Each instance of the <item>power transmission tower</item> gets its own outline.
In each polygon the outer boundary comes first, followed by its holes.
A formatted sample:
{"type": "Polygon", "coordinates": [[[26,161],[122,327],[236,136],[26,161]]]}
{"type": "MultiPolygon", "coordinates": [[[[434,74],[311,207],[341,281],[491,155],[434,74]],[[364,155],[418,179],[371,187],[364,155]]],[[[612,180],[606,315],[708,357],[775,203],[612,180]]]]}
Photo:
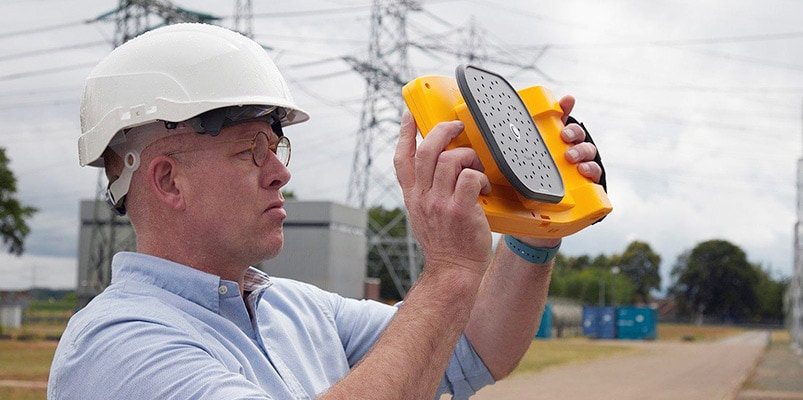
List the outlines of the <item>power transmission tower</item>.
{"type": "Polygon", "coordinates": [[[462,41],[461,45],[458,49],[457,57],[460,62],[470,64],[477,66],[481,66],[488,57],[484,39],[486,35],[484,30],[477,22],[476,18],[472,16],[465,31],[460,33],[462,37],[462,41]]]}
{"type": "MultiPolygon", "coordinates": [[[[407,12],[421,9],[419,2],[412,0],[374,0],[371,18],[371,31],[367,61],[345,56],[346,61],[365,78],[367,85],[353,163],[351,180],[348,192],[348,203],[362,207],[382,207],[388,210],[396,208],[403,209],[403,200],[394,177],[391,159],[398,136],[398,126],[403,108],[400,88],[413,77],[408,61],[407,12]]],[[[400,295],[404,296],[416,279],[422,261],[407,220],[404,212],[395,214],[388,222],[369,217],[368,247],[369,251],[368,276],[377,278],[383,268],[388,272],[400,295]],[[400,236],[398,230],[404,230],[400,236]]]]}
{"type": "Polygon", "coordinates": [[[202,22],[206,23],[219,20],[219,18],[208,14],[187,10],[176,6],[166,0],[119,0],[117,8],[96,18],[97,21],[105,21],[112,20],[116,26],[114,38],[114,48],[147,31],[161,26],[184,22],[202,22]]]}
{"type": "Polygon", "coordinates": [[[794,227],[794,261],[792,274],[787,291],[787,308],[786,312],[790,331],[792,345],[799,353],[803,353],[803,158],[798,160],[797,173],[797,220],[794,227]]]}
{"type": "MultiPolygon", "coordinates": [[[[127,218],[114,215],[105,203],[106,181],[103,169],[100,169],[98,174],[96,196],[92,209],[88,245],[87,254],[79,255],[79,279],[77,293],[79,300],[79,307],[83,306],[110,284],[111,276],[111,263],[113,255],[120,251],[133,251],[136,247],[136,238],[127,218]]],[[[120,0],[117,8],[98,17],[94,21],[112,21],[116,24],[113,45],[116,47],[145,32],[160,26],[183,22],[210,22],[220,19],[213,16],[176,7],[166,0],[120,0]]]]}
{"type": "Polygon", "coordinates": [[[253,39],[253,13],[252,0],[235,0],[234,21],[234,30],[235,30],[248,37],[253,39]]]}
{"type": "MultiPolygon", "coordinates": [[[[348,195],[348,202],[359,207],[381,207],[389,211],[395,207],[403,209],[403,201],[396,182],[391,160],[398,137],[398,126],[404,105],[401,95],[401,87],[414,77],[408,59],[408,50],[412,48],[421,49],[428,53],[437,52],[454,56],[458,63],[481,65],[487,61],[538,71],[533,65],[543,52],[543,48],[530,63],[517,62],[508,54],[498,57],[490,56],[486,50],[485,38],[486,33],[473,17],[466,25],[437,36],[438,40],[429,39],[424,42],[409,41],[407,30],[408,11],[423,11],[419,1],[405,1],[375,0],[373,4],[368,59],[363,61],[352,57],[343,58],[368,82],[363,105],[348,195]]],[[[416,280],[424,261],[414,239],[405,212],[381,214],[374,208],[369,215],[368,277],[377,277],[386,270],[400,295],[404,296],[416,280]]]]}

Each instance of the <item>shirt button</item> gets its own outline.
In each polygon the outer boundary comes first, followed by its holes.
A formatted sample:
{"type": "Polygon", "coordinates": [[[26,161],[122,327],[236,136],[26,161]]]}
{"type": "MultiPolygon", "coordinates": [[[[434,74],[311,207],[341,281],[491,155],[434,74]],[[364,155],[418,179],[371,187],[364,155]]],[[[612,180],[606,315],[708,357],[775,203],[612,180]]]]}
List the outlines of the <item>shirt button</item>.
{"type": "Polygon", "coordinates": [[[220,285],[218,289],[219,294],[224,295],[228,292],[228,288],[224,285],[220,285]]]}

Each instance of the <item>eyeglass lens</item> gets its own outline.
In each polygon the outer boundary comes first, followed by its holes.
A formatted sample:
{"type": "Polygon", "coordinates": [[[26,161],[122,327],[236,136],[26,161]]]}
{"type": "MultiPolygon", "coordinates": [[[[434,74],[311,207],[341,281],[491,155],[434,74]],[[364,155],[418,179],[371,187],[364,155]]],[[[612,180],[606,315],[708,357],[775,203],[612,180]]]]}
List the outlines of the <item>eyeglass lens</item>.
{"type": "Polygon", "coordinates": [[[253,160],[256,165],[261,167],[266,162],[269,152],[273,152],[282,163],[286,166],[289,164],[290,152],[290,140],[283,136],[279,138],[276,144],[271,145],[267,134],[263,132],[259,132],[254,139],[254,142],[252,150],[253,160]]]}

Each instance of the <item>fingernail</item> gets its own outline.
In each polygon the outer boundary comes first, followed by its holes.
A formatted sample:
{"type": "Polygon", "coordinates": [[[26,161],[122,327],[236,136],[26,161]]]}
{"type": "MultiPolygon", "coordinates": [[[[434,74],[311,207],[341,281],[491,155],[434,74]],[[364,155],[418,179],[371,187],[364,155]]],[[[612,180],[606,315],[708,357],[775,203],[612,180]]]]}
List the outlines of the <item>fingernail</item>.
{"type": "Polygon", "coordinates": [[[455,129],[456,132],[454,134],[455,137],[462,133],[465,127],[464,126],[463,122],[459,120],[456,120],[452,123],[459,129],[455,129]]]}
{"type": "Polygon", "coordinates": [[[586,174],[591,172],[591,168],[587,163],[583,163],[579,165],[579,167],[582,173],[586,173],[586,174]]]}
{"type": "Polygon", "coordinates": [[[408,124],[412,122],[413,118],[411,113],[409,112],[404,112],[401,119],[401,125],[403,126],[408,124]]]}
{"type": "Polygon", "coordinates": [[[570,141],[574,141],[576,138],[576,133],[571,128],[567,127],[565,127],[564,129],[563,127],[563,132],[566,138],[570,141]]]}
{"type": "Polygon", "coordinates": [[[567,154],[570,161],[578,161],[580,156],[579,152],[576,149],[572,148],[568,150],[567,149],[567,154]]]}

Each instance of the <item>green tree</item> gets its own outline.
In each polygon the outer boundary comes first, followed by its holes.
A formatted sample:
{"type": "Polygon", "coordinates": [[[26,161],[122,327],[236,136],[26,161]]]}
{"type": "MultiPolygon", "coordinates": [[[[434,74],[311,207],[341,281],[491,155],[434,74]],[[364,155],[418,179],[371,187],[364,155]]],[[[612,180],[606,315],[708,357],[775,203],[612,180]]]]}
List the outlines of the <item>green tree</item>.
{"type": "Polygon", "coordinates": [[[757,309],[755,317],[757,321],[772,323],[780,323],[784,318],[784,298],[789,282],[789,278],[777,280],[773,279],[769,273],[759,266],[755,266],[759,280],[756,286],[757,304],[757,309]]]}
{"type": "Polygon", "coordinates": [[[689,252],[681,254],[672,270],[673,284],[669,291],[675,298],[682,313],[689,315],[703,315],[716,316],[722,319],[740,319],[753,315],[757,309],[756,287],[760,279],[756,267],[749,263],[744,252],[737,246],[723,240],[711,240],[699,244],[689,252]]]}
{"type": "Polygon", "coordinates": [[[627,277],[612,272],[611,267],[613,260],[603,255],[592,258],[587,255],[576,257],[568,257],[558,252],[551,280],[549,292],[550,296],[569,298],[579,300],[587,304],[598,304],[602,293],[605,304],[627,304],[635,301],[636,295],[635,287],[627,277]]]}
{"type": "Polygon", "coordinates": [[[591,266],[592,264],[591,258],[587,255],[583,255],[578,257],[568,257],[561,254],[563,253],[558,253],[555,260],[554,269],[556,271],[562,272],[575,271],[581,271],[586,268],[591,266]]]}
{"type": "Polygon", "coordinates": [[[621,269],[622,274],[628,278],[634,285],[638,298],[641,302],[645,303],[649,302],[651,289],[660,289],[661,278],[659,271],[661,256],[654,252],[647,243],[639,241],[633,241],[627,247],[622,255],[614,258],[616,260],[612,262],[621,269]]]}
{"type": "Polygon", "coordinates": [[[17,190],[15,176],[8,166],[10,161],[7,156],[4,148],[0,148],[0,235],[5,246],[7,246],[9,253],[17,255],[21,255],[24,251],[24,241],[26,236],[30,233],[30,229],[25,220],[31,218],[37,209],[33,207],[23,205],[19,200],[14,197],[17,190]]]}

